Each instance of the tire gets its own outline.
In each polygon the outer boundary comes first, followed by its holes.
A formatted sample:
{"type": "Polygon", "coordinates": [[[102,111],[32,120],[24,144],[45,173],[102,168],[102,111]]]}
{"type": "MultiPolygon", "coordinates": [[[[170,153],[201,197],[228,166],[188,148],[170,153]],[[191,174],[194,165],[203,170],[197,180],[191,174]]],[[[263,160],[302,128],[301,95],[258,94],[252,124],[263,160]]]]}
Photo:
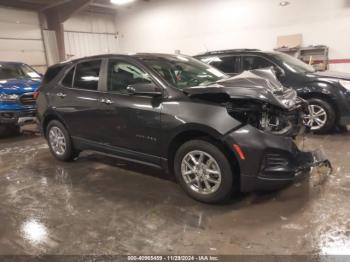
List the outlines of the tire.
{"type": "Polygon", "coordinates": [[[174,171],[176,178],[186,193],[193,198],[204,203],[218,203],[223,202],[229,199],[233,192],[233,175],[230,163],[224,153],[215,145],[209,142],[202,140],[191,140],[191,141],[184,143],[176,152],[174,160],[174,171]],[[185,159],[190,165],[194,165],[194,162],[188,159],[191,159],[190,154],[198,161],[203,152],[203,159],[202,164],[208,164],[210,157],[216,162],[211,161],[211,164],[209,164],[210,174],[206,171],[208,166],[198,166],[196,173],[189,174],[186,179],[183,173],[195,170],[193,169],[189,169],[189,165],[185,163],[185,159]],[[209,174],[211,181],[206,181],[212,189],[208,191],[207,185],[204,180],[209,174]],[[221,179],[218,179],[220,175],[214,174],[215,169],[220,171],[221,175],[221,179]],[[201,183],[194,178],[200,176],[201,183]],[[199,186],[206,189],[199,190],[199,186]],[[212,183],[214,179],[218,183],[212,183]],[[191,184],[190,180],[195,181],[191,184]]]}
{"type": "Polygon", "coordinates": [[[0,125],[0,136],[3,136],[7,134],[8,130],[6,126],[4,125],[0,125]]]}
{"type": "Polygon", "coordinates": [[[13,135],[18,136],[20,133],[20,127],[18,125],[12,124],[14,125],[8,124],[4,124],[6,125],[0,125],[0,136],[11,136],[13,135]]]}
{"type": "Polygon", "coordinates": [[[19,125],[12,125],[9,127],[11,134],[17,135],[20,135],[21,134],[21,130],[19,125]]]}
{"type": "Polygon", "coordinates": [[[62,123],[56,120],[50,121],[46,129],[46,137],[48,142],[49,148],[53,156],[58,160],[68,162],[73,160],[78,154],[74,149],[71,139],[71,138],[67,130],[62,123]],[[64,145],[66,146],[62,147],[56,147],[55,149],[55,143],[57,146],[57,141],[63,141],[64,145]],[[57,140],[53,140],[55,139],[55,134],[57,140]],[[53,132],[51,136],[50,132],[53,132]],[[58,140],[57,137],[61,137],[58,140]]]}
{"type": "MultiPolygon", "coordinates": [[[[330,132],[335,126],[336,120],[336,114],[334,109],[331,104],[324,100],[316,98],[312,98],[307,100],[309,104],[309,110],[311,108],[310,107],[314,107],[316,111],[321,108],[325,113],[325,118],[318,118],[321,120],[326,120],[324,124],[314,128],[312,126],[311,128],[311,132],[313,132],[317,134],[322,134],[330,132]]],[[[305,122],[307,125],[307,123],[310,119],[311,118],[306,118],[305,122]]],[[[317,125],[316,121],[312,122],[316,125],[317,125]]]]}

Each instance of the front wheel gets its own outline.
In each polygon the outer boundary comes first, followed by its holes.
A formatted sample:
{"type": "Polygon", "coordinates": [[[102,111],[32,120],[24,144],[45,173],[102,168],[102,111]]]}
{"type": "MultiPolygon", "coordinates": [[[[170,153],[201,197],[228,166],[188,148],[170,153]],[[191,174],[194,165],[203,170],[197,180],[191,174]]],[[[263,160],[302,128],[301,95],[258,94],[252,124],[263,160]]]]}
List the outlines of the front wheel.
{"type": "Polygon", "coordinates": [[[0,136],[6,136],[19,135],[20,133],[20,128],[19,126],[14,124],[13,125],[5,124],[7,125],[0,124],[0,136]]]}
{"type": "Polygon", "coordinates": [[[334,126],[336,121],[336,115],[335,111],[332,106],[327,102],[323,100],[314,98],[308,100],[309,106],[309,112],[305,117],[304,121],[305,125],[309,126],[311,131],[312,131],[316,133],[326,133],[330,131],[334,126]]]}
{"type": "Polygon", "coordinates": [[[174,169],[176,177],[185,192],[193,198],[199,201],[207,203],[216,203],[225,201],[231,196],[233,189],[233,175],[230,163],[224,153],[215,145],[203,140],[192,140],[182,145],[178,150],[175,156],[174,163],[174,169]]]}
{"type": "Polygon", "coordinates": [[[72,142],[70,136],[68,132],[62,123],[58,122],[60,121],[53,120],[48,124],[47,129],[46,136],[51,153],[53,154],[55,158],[61,161],[70,161],[74,159],[77,155],[74,150],[72,142]]]}

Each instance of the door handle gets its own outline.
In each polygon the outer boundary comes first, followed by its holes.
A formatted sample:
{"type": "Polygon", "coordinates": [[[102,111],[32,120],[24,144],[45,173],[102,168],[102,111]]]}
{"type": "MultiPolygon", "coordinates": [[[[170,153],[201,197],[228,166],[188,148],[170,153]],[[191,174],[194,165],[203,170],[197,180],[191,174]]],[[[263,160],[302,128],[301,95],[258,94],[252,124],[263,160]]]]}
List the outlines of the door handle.
{"type": "Polygon", "coordinates": [[[61,98],[65,98],[67,95],[63,93],[59,92],[61,93],[57,93],[56,96],[61,98]]]}
{"type": "Polygon", "coordinates": [[[100,101],[100,102],[108,105],[113,104],[113,101],[109,99],[105,98],[102,98],[100,101]]]}

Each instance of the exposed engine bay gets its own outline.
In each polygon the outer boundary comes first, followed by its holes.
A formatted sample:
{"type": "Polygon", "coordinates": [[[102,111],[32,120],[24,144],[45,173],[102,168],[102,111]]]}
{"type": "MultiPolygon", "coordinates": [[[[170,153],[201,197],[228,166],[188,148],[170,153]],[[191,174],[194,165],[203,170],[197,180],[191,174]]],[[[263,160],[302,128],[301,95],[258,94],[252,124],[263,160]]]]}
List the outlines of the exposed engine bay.
{"type": "Polygon", "coordinates": [[[228,113],[236,119],[243,123],[249,124],[261,130],[278,135],[287,135],[294,136],[298,134],[303,127],[303,119],[307,109],[307,103],[299,98],[294,107],[290,110],[284,110],[282,109],[267,103],[260,103],[256,101],[234,100],[225,103],[228,113]]]}
{"type": "Polygon", "coordinates": [[[222,104],[227,110],[232,117],[245,124],[251,125],[258,129],[278,135],[296,136],[305,130],[305,126],[303,122],[304,117],[308,112],[308,105],[306,101],[298,97],[295,90],[284,87],[277,79],[272,69],[260,69],[258,70],[246,71],[239,75],[228,79],[222,80],[213,85],[188,88],[184,90],[191,97],[222,104]]]}

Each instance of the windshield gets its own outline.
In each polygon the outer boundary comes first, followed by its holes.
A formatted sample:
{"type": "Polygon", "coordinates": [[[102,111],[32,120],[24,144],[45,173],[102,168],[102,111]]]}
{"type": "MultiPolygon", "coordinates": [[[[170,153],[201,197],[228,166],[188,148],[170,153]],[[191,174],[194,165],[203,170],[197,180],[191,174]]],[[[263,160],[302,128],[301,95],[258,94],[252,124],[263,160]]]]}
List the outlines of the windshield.
{"type": "Polygon", "coordinates": [[[215,82],[228,77],[224,73],[193,58],[181,55],[176,56],[160,57],[147,57],[141,58],[145,63],[153,69],[164,78],[167,82],[171,84],[175,87],[179,89],[196,86],[204,85],[208,85],[215,82]]]}
{"type": "Polygon", "coordinates": [[[0,62],[0,80],[12,79],[19,78],[40,78],[40,75],[33,69],[27,65],[23,64],[17,64],[5,63],[1,64],[0,62]]]}
{"type": "Polygon", "coordinates": [[[311,73],[315,72],[315,70],[312,66],[307,64],[296,58],[286,54],[282,53],[273,53],[272,56],[274,57],[282,63],[286,67],[291,71],[295,73],[311,73]]]}

